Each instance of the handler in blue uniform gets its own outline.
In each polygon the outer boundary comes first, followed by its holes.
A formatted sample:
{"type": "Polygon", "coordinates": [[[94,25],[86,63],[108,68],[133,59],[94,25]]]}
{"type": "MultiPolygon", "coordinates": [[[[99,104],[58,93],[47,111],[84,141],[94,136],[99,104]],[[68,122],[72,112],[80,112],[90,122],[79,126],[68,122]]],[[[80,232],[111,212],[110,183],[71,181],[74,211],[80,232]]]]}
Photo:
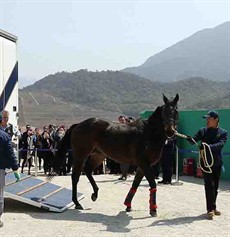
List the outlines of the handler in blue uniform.
{"type": "MultiPolygon", "coordinates": [[[[4,198],[5,178],[5,169],[8,168],[12,168],[12,169],[14,172],[14,174],[17,182],[20,178],[20,175],[18,171],[17,171],[19,166],[17,160],[17,159],[14,153],[12,145],[11,138],[6,132],[1,129],[0,130],[0,227],[4,226],[3,225],[3,222],[1,221],[1,217],[3,213],[4,205],[4,198]]],[[[2,122],[2,116],[0,112],[0,127],[2,122]]]]}
{"type": "MultiPolygon", "coordinates": [[[[196,141],[200,141],[208,144],[209,145],[213,156],[214,162],[213,166],[211,168],[211,173],[203,172],[205,189],[206,202],[207,212],[208,218],[212,219],[214,215],[221,215],[221,212],[216,209],[216,201],[218,192],[219,182],[221,171],[222,164],[223,164],[221,151],[225,144],[227,140],[227,131],[219,127],[219,116],[218,112],[214,111],[209,111],[207,115],[203,116],[203,118],[206,118],[206,127],[200,128],[196,134],[192,137],[196,141]]],[[[190,136],[187,140],[192,144],[195,144],[190,136]]],[[[201,145],[200,150],[205,148],[201,145]]]]}

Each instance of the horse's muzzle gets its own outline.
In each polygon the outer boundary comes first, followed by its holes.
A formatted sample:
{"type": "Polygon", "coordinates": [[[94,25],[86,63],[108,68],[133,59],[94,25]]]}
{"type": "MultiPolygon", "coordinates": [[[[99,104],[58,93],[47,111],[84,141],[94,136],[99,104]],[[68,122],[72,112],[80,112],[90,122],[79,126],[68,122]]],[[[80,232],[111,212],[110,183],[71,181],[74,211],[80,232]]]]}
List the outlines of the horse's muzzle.
{"type": "Polygon", "coordinates": [[[174,136],[176,131],[175,126],[176,125],[171,124],[166,126],[165,127],[165,133],[168,139],[169,138],[170,138],[174,136]]]}

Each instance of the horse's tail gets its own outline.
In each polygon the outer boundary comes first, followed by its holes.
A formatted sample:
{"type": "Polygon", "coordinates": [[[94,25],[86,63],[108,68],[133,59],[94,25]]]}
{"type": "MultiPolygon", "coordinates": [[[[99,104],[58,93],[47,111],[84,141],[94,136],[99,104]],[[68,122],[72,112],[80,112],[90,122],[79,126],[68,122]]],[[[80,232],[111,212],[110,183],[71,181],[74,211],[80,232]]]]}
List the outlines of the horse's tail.
{"type": "Polygon", "coordinates": [[[55,153],[55,157],[53,167],[53,171],[55,171],[51,173],[50,178],[51,178],[57,173],[61,172],[64,162],[65,164],[64,160],[66,156],[67,151],[71,148],[71,138],[72,130],[79,124],[73,124],[66,132],[60,143],[58,148],[56,152],[55,153]]]}

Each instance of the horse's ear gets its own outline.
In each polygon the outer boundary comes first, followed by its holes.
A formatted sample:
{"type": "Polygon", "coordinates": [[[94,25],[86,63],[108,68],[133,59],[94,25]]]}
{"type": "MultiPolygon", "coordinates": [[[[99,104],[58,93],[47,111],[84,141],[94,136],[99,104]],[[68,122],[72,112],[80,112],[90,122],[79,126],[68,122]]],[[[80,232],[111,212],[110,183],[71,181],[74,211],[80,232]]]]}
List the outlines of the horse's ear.
{"type": "Polygon", "coordinates": [[[165,104],[168,102],[168,98],[163,94],[163,100],[165,104]]]}
{"type": "Polygon", "coordinates": [[[179,100],[179,94],[177,93],[174,99],[174,102],[176,105],[179,100]]]}

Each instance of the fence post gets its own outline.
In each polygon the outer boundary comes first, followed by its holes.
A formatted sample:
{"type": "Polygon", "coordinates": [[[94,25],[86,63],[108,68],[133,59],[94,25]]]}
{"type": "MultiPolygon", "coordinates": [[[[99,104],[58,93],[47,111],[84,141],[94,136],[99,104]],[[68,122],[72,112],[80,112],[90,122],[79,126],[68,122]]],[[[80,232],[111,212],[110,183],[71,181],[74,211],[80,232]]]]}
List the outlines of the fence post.
{"type": "Polygon", "coordinates": [[[176,181],[171,184],[175,185],[180,185],[184,184],[181,182],[179,182],[179,149],[177,145],[176,147],[176,172],[175,176],[176,175],[175,180],[176,181]]]}
{"type": "Polygon", "coordinates": [[[103,174],[106,174],[106,160],[107,159],[103,160],[103,174]]]}
{"type": "Polygon", "coordinates": [[[179,167],[178,169],[179,163],[179,150],[177,145],[176,147],[176,178],[175,182],[178,182],[179,180],[179,167]]]}
{"type": "Polygon", "coordinates": [[[37,176],[38,167],[37,163],[38,161],[37,152],[37,148],[35,148],[35,176],[37,176]]]}

